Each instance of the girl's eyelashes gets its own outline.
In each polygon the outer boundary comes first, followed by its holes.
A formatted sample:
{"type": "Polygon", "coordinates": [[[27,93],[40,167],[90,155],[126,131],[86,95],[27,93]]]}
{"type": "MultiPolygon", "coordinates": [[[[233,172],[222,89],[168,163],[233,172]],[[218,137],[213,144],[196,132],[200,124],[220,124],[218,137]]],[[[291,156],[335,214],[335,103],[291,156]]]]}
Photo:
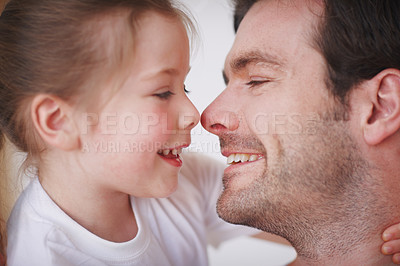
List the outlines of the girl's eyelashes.
{"type": "MultiPolygon", "coordinates": [[[[163,100],[166,100],[170,98],[172,96],[176,94],[170,91],[164,91],[166,92],[154,94],[153,96],[155,96],[163,100]]],[[[184,92],[186,93],[188,93],[191,92],[186,89],[186,85],[184,85],[184,92]]]]}
{"type": "Polygon", "coordinates": [[[174,93],[170,91],[167,91],[162,93],[156,94],[153,95],[163,100],[167,100],[168,99],[172,96],[175,95],[174,93]]]}
{"type": "Polygon", "coordinates": [[[184,91],[185,93],[189,93],[191,92],[186,89],[186,85],[184,85],[184,91]]]}

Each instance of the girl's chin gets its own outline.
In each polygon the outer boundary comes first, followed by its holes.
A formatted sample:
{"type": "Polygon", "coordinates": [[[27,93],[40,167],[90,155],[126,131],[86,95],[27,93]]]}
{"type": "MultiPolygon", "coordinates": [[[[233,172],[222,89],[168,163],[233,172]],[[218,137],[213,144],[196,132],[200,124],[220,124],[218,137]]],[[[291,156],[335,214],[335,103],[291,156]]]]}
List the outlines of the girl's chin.
{"type": "Polygon", "coordinates": [[[173,183],[163,184],[164,185],[159,187],[159,192],[157,198],[164,198],[170,196],[177,190],[178,186],[178,176],[176,175],[177,176],[172,177],[174,176],[166,177],[170,179],[174,179],[177,181],[173,183]]]}

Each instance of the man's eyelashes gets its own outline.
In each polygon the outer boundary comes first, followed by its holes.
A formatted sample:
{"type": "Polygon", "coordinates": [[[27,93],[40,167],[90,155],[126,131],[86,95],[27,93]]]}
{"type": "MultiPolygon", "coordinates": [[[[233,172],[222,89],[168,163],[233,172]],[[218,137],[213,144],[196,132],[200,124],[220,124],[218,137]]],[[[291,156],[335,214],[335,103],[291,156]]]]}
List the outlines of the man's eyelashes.
{"type": "Polygon", "coordinates": [[[252,87],[253,87],[264,84],[265,83],[267,83],[271,80],[252,80],[248,82],[247,81],[246,85],[252,87]]]}

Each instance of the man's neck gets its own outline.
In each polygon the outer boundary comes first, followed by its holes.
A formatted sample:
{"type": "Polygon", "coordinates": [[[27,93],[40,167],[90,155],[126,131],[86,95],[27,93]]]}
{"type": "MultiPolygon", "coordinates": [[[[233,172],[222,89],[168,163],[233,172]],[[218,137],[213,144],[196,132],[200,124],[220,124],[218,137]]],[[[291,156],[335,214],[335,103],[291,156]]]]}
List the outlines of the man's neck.
{"type": "Polygon", "coordinates": [[[291,266],[310,266],[329,265],[333,266],[338,265],[336,266],[351,265],[371,265],[381,266],[390,265],[394,265],[392,261],[390,256],[382,257],[384,256],[379,256],[379,259],[372,256],[366,256],[359,254],[358,256],[346,258],[329,258],[321,260],[316,261],[305,258],[297,257],[295,261],[288,265],[291,266]]]}
{"type": "Polygon", "coordinates": [[[379,266],[390,265],[394,265],[391,260],[391,256],[384,256],[380,251],[382,243],[380,232],[373,235],[369,238],[365,239],[361,242],[350,247],[345,251],[338,249],[331,245],[334,241],[330,240],[329,232],[325,232],[326,238],[329,241],[323,241],[319,242],[318,247],[310,248],[310,249],[318,252],[306,253],[299,249],[297,258],[289,266],[303,266],[326,265],[336,265],[340,266],[345,265],[375,265],[379,266]]]}
{"type": "Polygon", "coordinates": [[[363,180],[364,182],[351,186],[347,186],[343,193],[332,200],[332,204],[327,204],[325,209],[310,208],[304,209],[296,215],[297,223],[291,221],[288,225],[296,225],[297,230],[291,234],[281,235],[291,242],[298,254],[298,258],[291,265],[380,265],[393,265],[391,256],[384,256],[381,252],[381,247],[383,243],[381,236],[385,228],[400,221],[399,205],[390,203],[398,202],[398,185],[391,186],[384,182],[385,175],[370,172],[363,180]]]}

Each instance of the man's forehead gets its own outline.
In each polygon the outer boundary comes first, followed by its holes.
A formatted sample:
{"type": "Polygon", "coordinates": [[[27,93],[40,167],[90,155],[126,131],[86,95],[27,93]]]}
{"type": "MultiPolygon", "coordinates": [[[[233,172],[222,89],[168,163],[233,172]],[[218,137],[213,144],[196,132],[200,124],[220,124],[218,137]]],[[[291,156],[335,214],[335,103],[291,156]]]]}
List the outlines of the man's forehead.
{"type": "Polygon", "coordinates": [[[239,27],[234,44],[229,54],[225,63],[225,67],[238,65],[241,62],[258,58],[282,65],[285,61],[285,55],[280,53],[284,50],[293,53],[297,46],[301,45],[314,46],[313,38],[316,25],[319,21],[321,10],[321,6],[316,3],[321,0],[264,0],[256,3],[253,6],[245,16],[239,27]],[[304,3],[314,4],[314,6],[304,6],[304,3]]]}
{"type": "Polygon", "coordinates": [[[238,34],[243,28],[243,24],[247,25],[246,32],[247,28],[256,29],[260,24],[265,23],[271,24],[274,26],[281,24],[304,24],[309,25],[314,22],[319,22],[324,13],[324,0],[262,0],[254,3],[244,16],[238,28],[238,34]]]}
{"type": "Polygon", "coordinates": [[[242,22],[239,26],[238,33],[240,33],[243,24],[250,28],[255,28],[261,22],[267,22],[273,26],[276,26],[283,23],[286,24],[301,24],[310,25],[314,22],[318,22],[323,15],[324,11],[324,7],[323,0],[262,0],[256,2],[249,10],[244,17],[242,22]]]}
{"type": "MultiPolygon", "coordinates": [[[[324,6],[325,0],[255,0],[253,5],[251,7],[255,6],[261,3],[266,3],[275,5],[282,8],[292,7],[295,6],[302,7],[306,6],[310,8],[316,8],[316,12],[318,10],[322,10],[324,6]]],[[[322,13],[317,13],[320,14],[322,13]]]]}

